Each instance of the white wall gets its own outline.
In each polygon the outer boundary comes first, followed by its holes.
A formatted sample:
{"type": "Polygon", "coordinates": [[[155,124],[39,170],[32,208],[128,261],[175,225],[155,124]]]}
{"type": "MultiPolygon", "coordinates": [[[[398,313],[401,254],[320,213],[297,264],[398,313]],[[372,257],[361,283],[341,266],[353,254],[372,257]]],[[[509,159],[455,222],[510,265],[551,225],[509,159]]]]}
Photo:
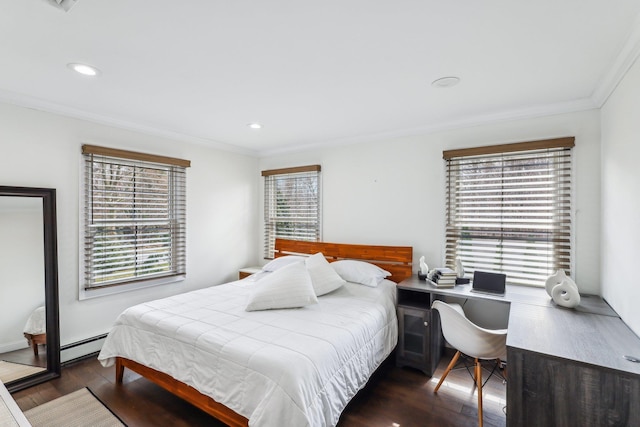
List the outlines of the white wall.
{"type": "Polygon", "coordinates": [[[49,187],[57,189],[57,214],[61,344],[67,344],[107,332],[118,314],[128,306],[141,302],[228,281],[237,278],[237,269],[256,262],[258,252],[254,244],[257,239],[258,215],[258,160],[252,157],[209,148],[205,146],[170,140],[5,104],[0,105],[0,185],[49,187]],[[192,164],[187,173],[187,278],[184,282],[82,301],[78,301],[79,220],[79,206],[81,147],[84,143],[145,152],[191,160],[192,164]]]}
{"type": "Polygon", "coordinates": [[[575,189],[575,279],[582,293],[599,294],[600,226],[600,121],[598,109],[583,112],[512,121],[409,137],[402,137],[363,144],[337,146],[292,154],[269,157],[260,160],[260,170],[311,164],[321,164],[323,185],[323,240],[350,243],[371,243],[413,246],[416,269],[419,257],[424,254],[430,266],[441,265],[443,261],[444,229],[445,220],[444,203],[445,184],[443,150],[568,136],[576,136],[574,181],[575,189]]]}
{"type": "Polygon", "coordinates": [[[443,257],[444,225],[444,168],[442,150],[572,135],[576,137],[575,162],[575,278],[582,293],[600,293],[600,114],[597,110],[486,125],[429,134],[332,147],[260,159],[118,129],[32,110],[0,104],[0,185],[55,187],[58,191],[58,233],[61,327],[62,345],[107,332],[115,318],[124,308],[136,303],[234,279],[238,268],[261,261],[262,235],[262,181],[259,170],[318,163],[323,167],[324,241],[409,245],[414,247],[414,264],[422,254],[431,265],[441,264],[443,257]],[[80,174],[80,146],[84,143],[100,145],[190,159],[193,165],[188,172],[188,279],[180,283],[78,302],[78,229],[80,174]]]}
{"type": "MultiPolygon", "coordinates": [[[[323,240],[331,242],[402,245],[414,246],[414,265],[417,270],[419,256],[424,255],[429,266],[442,265],[444,258],[444,238],[445,214],[444,207],[445,185],[443,150],[569,136],[576,137],[574,176],[575,248],[574,257],[575,279],[582,293],[600,294],[600,119],[598,110],[513,121],[409,137],[404,137],[359,144],[333,147],[260,159],[261,170],[312,164],[322,164],[323,202],[323,240]]],[[[506,328],[508,316],[508,306],[499,303],[489,304],[469,300],[465,306],[465,311],[472,320],[486,328],[506,328]]]]}
{"type": "Polygon", "coordinates": [[[640,311],[637,306],[640,299],[640,286],[638,286],[637,267],[640,257],[640,168],[637,163],[640,156],[640,120],[640,63],[635,63],[602,108],[602,250],[602,265],[601,269],[602,295],[636,334],[640,335],[640,311]]]}
{"type": "Polygon", "coordinates": [[[23,334],[24,326],[35,308],[43,306],[45,301],[44,269],[43,209],[41,200],[30,198],[4,197],[0,200],[0,353],[26,348],[28,344],[23,334]]]}

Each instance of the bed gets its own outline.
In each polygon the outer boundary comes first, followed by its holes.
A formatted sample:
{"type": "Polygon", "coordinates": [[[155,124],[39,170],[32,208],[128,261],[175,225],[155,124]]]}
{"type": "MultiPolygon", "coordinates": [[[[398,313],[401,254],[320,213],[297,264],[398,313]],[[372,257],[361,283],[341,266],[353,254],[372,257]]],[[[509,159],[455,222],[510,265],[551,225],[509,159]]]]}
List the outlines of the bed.
{"type": "MultiPolygon", "coordinates": [[[[124,368],[131,369],[231,426],[269,427],[286,425],[315,427],[335,425],[350,399],[364,386],[371,375],[390,354],[397,342],[397,320],[395,314],[395,283],[411,275],[412,248],[401,246],[379,246],[290,241],[277,239],[275,259],[288,260],[298,255],[322,253],[328,261],[362,260],[388,271],[391,275],[373,287],[351,281],[317,298],[317,302],[300,308],[292,308],[248,311],[247,299],[263,284],[270,281],[285,269],[270,273],[264,272],[245,279],[182,294],[131,307],[121,314],[103,346],[99,359],[105,366],[116,365],[116,383],[122,382],[124,368]]],[[[288,270],[298,269],[304,262],[290,266],[288,270]]]]}

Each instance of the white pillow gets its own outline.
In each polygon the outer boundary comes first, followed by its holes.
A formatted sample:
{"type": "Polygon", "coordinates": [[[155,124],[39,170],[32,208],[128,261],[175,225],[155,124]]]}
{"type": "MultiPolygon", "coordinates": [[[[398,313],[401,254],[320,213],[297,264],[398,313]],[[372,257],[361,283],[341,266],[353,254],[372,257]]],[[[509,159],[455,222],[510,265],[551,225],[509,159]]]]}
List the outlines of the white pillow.
{"type": "Polygon", "coordinates": [[[363,261],[347,260],[341,260],[331,263],[331,266],[345,281],[357,283],[372,287],[376,287],[385,278],[392,274],[375,265],[363,261]]]}
{"type": "Polygon", "coordinates": [[[285,256],[276,258],[271,261],[262,267],[262,271],[273,272],[281,268],[296,262],[303,261],[307,258],[306,257],[294,255],[285,256]]]}
{"type": "Polygon", "coordinates": [[[345,284],[345,280],[337,274],[322,253],[316,253],[306,259],[305,263],[311,278],[312,283],[316,296],[324,295],[337,289],[345,284]]]}
{"type": "Polygon", "coordinates": [[[283,267],[265,277],[255,284],[252,292],[249,296],[245,311],[251,311],[284,308],[294,308],[318,303],[312,284],[310,276],[303,262],[299,262],[283,267]]]}

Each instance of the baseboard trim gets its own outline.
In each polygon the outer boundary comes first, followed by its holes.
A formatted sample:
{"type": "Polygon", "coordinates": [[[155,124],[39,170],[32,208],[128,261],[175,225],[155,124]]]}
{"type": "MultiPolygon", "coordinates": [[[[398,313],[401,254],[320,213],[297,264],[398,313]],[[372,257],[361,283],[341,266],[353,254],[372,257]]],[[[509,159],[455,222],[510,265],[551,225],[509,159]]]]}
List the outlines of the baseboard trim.
{"type": "Polygon", "coordinates": [[[63,366],[83,360],[94,357],[99,353],[103,343],[108,334],[103,334],[85,339],[72,343],[61,346],[61,365],[63,366]]]}
{"type": "Polygon", "coordinates": [[[106,338],[108,334],[106,333],[93,337],[89,338],[79,341],[61,346],[60,350],[62,351],[77,347],[83,345],[96,341],[106,338]]]}
{"type": "Polygon", "coordinates": [[[64,367],[89,359],[97,358],[100,352],[98,351],[84,355],[65,361],[61,363],[61,366],[64,367]]]}

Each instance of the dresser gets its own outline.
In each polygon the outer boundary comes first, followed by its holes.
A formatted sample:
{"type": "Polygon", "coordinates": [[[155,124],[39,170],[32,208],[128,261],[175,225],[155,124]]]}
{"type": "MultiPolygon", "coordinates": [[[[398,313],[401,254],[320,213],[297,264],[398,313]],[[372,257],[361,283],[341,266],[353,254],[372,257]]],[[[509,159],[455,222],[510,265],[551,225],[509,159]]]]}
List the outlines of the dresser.
{"type": "Polygon", "coordinates": [[[250,276],[251,275],[257,273],[261,271],[261,267],[247,267],[243,268],[238,271],[238,279],[240,280],[250,276]]]}

